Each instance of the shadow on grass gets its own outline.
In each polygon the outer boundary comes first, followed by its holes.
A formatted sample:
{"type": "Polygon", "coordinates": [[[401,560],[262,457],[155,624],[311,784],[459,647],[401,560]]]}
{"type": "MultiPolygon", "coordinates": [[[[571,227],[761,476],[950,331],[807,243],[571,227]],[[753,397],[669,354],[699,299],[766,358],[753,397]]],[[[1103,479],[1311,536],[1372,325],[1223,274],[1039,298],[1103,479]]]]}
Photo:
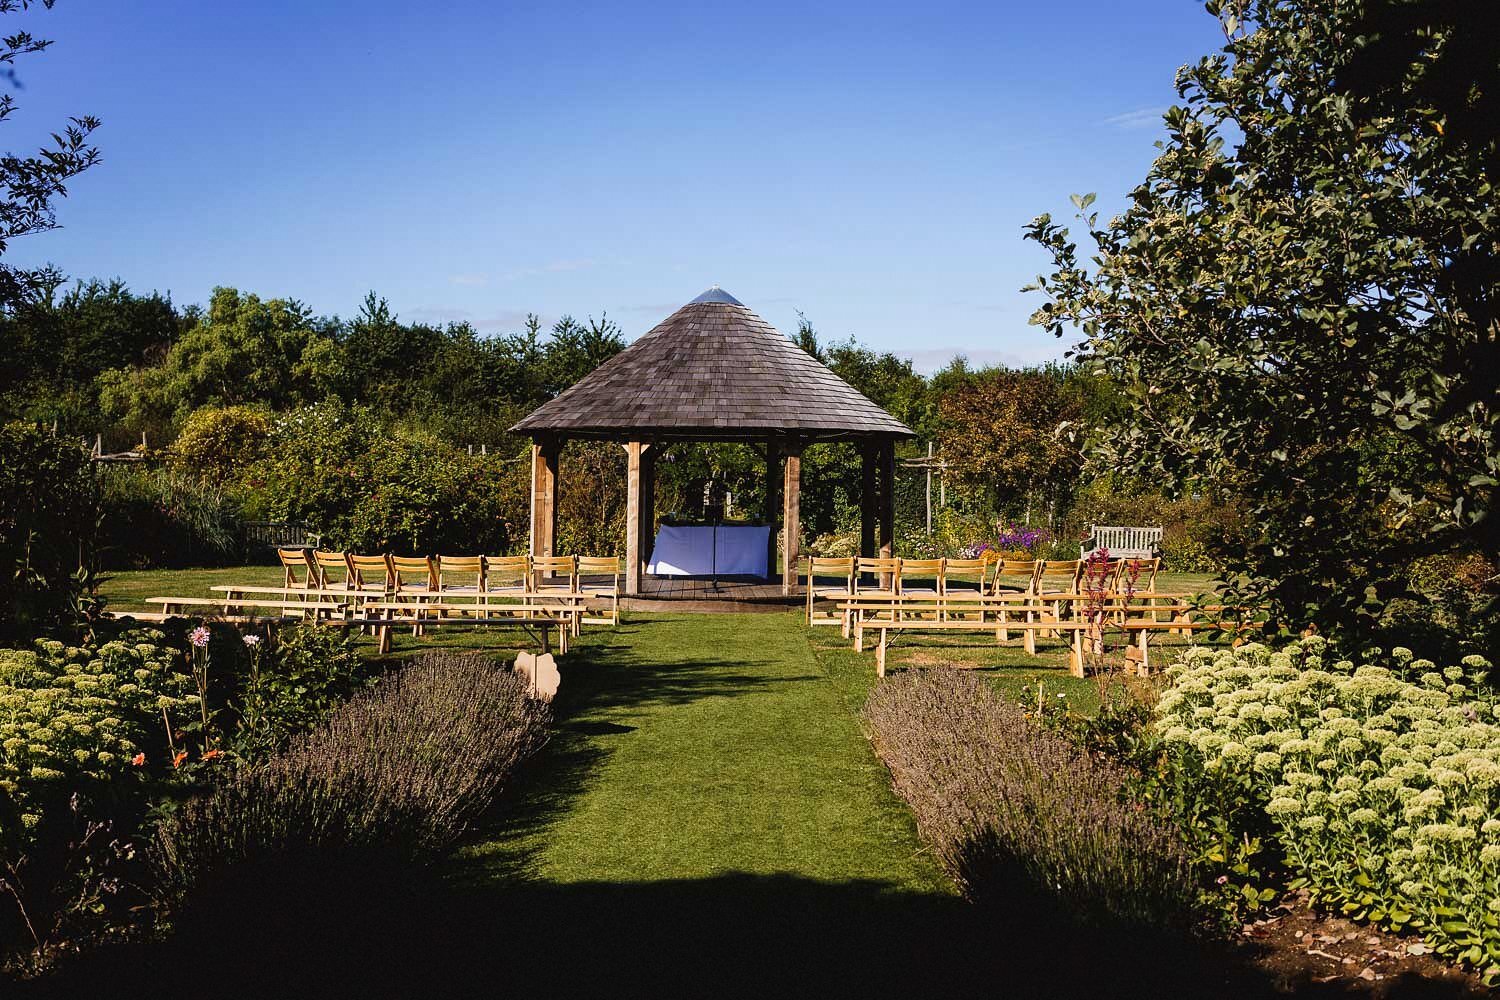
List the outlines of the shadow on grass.
{"type": "MultiPolygon", "coordinates": [[[[208,996],[289,997],[507,995],[533,996],[1194,997],[1267,997],[1275,995],[1265,978],[1228,953],[1211,947],[1041,921],[1035,913],[972,906],[954,898],[898,891],[876,882],[824,883],[787,875],[759,876],[731,873],[708,879],[650,883],[516,883],[480,891],[380,869],[322,870],[290,883],[257,878],[183,913],[176,936],[164,945],[98,953],[29,991],[28,996],[159,996],[165,982],[208,996]]],[[[1395,985],[1384,997],[1438,997],[1431,984],[1395,985]]],[[[1311,985],[1297,995],[1339,995],[1311,985]]]]}

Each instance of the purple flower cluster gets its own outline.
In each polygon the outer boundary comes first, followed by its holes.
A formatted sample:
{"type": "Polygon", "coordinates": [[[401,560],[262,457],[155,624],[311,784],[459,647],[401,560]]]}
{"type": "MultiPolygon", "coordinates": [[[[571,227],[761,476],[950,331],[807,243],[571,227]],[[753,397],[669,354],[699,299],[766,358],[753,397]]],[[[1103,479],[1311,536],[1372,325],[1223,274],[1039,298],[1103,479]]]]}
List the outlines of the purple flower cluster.
{"type": "Polygon", "coordinates": [[[1032,551],[1038,546],[1051,540],[1052,536],[1050,532],[1045,529],[1022,527],[1013,524],[1000,533],[995,546],[1001,549],[1021,549],[1032,551]]]}

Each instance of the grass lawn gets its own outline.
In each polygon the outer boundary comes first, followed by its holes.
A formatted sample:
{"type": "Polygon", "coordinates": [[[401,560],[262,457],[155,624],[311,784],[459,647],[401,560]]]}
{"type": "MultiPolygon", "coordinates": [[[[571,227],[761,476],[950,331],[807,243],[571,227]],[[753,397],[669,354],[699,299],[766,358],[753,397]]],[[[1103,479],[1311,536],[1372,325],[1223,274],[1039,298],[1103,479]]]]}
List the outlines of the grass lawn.
{"type": "MultiPolygon", "coordinates": [[[[255,921],[268,949],[316,968],[320,979],[299,982],[305,991],[378,974],[385,993],[414,994],[491,983],[540,995],[702,995],[957,995],[1042,980],[1053,995],[1110,977],[1088,940],[1015,914],[975,913],[926,853],[910,816],[862,733],[857,711],[875,680],[873,653],[854,654],[835,628],[806,629],[799,613],[741,615],[628,614],[620,628],[591,627],[560,664],[563,678],[553,739],[449,863],[435,885],[413,890],[406,875],[372,874],[330,892],[303,891],[293,909],[277,906],[274,921],[255,921]]],[[[1037,685],[1086,711],[1097,698],[1093,682],[1067,677],[1061,643],[1044,644],[1037,658],[969,636],[905,636],[892,648],[890,667],[955,662],[981,669],[1000,688],[1034,698],[1037,685]]],[[[198,596],[215,582],[277,582],[279,568],[115,574],[105,591],[116,608],[152,596],[198,596]]],[[[428,647],[513,650],[523,638],[508,631],[443,628],[422,639],[398,635],[393,659],[428,647]]],[[[244,961],[232,938],[189,934],[171,961],[244,961]]],[[[284,966],[257,966],[244,975],[274,978],[284,966]]]]}

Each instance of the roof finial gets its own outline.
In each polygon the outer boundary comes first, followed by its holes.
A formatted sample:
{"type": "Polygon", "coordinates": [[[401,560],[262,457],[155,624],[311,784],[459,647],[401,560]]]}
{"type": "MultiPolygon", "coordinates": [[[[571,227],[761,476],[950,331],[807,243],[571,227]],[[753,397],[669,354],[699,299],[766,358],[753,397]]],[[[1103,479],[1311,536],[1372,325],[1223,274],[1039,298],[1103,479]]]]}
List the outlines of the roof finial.
{"type": "Polygon", "coordinates": [[[742,305],[742,303],[720,287],[718,284],[714,284],[711,288],[693,300],[690,304],[699,303],[724,303],[736,305],[742,305]]]}

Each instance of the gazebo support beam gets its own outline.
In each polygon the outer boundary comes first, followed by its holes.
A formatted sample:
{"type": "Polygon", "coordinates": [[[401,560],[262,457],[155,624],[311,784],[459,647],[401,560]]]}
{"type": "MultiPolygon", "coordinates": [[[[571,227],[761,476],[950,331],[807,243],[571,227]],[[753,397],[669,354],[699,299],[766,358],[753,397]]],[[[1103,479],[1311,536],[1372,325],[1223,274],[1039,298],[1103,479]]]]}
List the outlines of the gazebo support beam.
{"type": "Polygon", "coordinates": [[[782,516],[782,498],[783,474],[779,441],[769,440],[766,445],[765,456],[765,479],[766,489],[764,511],[764,520],[770,526],[766,567],[767,581],[776,579],[778,569],[778,525],[782,516]]]}
{"type": "Polygon", "coordinates": [[[562,444],[561,438],[543,437],[534,440],[531,459],[531,490],[529,552],[533,558],[553,556],[556,536],[558,479],[559,460],[562,444]]]}
{"type": "MultiPolygon", "coordinates": [[[[882,559],[893,556],[895,527],[895,499],[894,484],[895,470],[894,441],[888,439],[880,442],[878,457],[879,475],[878,499],[879,505],[878,554],[882,559]]],[[[890,589],[893,582],[890,574],[882,574],[881,589],[890,589]]]]}
{"type": "Polygon", "coordinates": [[[785,445],[783,503],[783,595],[791,595],[797,588],[800,551],[800,500],[802,443],[796,442],[785,445]]]}
{"type": "Polygon", "coordinates": [[[647,455],[651,444],[633,440],[625,445],[627,456],[627,488],[625,590],[628,595],[635,596],[640,594],[652,540],[654,473],[652,458],[647,455]]]}
{"type": "Polygon", "coordinates": [[[877,492],[877,445],[873,442],[860,442],[861,474],[861,494],[860,543],[858,555],[870,558],[875,556],[876,529],[879,516],[879,508],[877,492]]]}

